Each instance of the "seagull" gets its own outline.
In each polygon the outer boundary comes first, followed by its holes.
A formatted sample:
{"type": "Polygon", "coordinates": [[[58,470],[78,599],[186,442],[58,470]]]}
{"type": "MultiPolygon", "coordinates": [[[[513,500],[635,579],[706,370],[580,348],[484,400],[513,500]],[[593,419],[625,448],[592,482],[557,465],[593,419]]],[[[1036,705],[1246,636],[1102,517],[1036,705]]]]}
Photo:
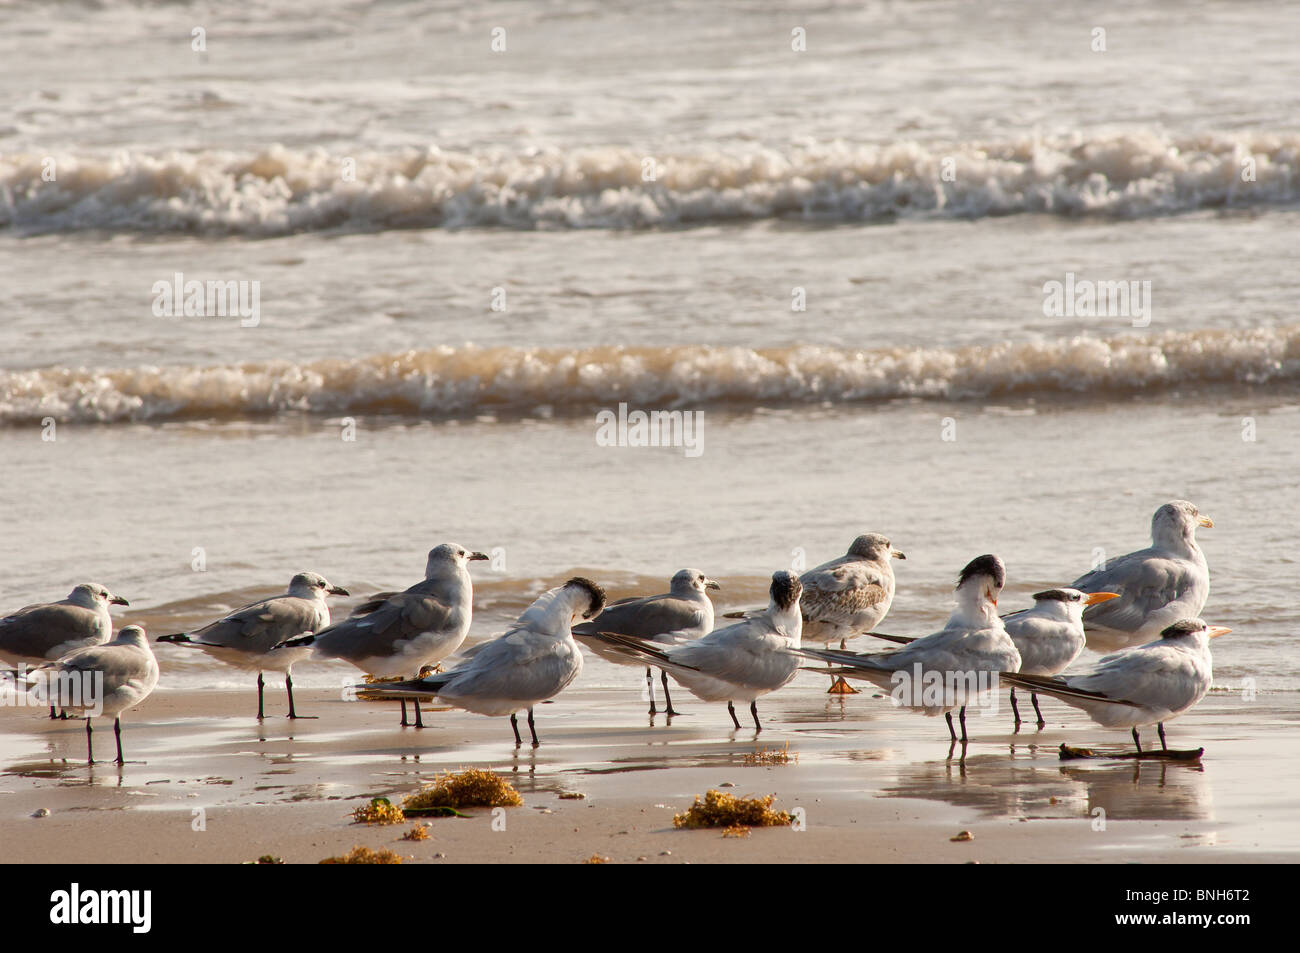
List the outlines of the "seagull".
{"type": "MultiPolygon", "coordinates": [[[[907,559],[903,553],[893,548],[889,539],[880,534],[871,533],[857,536],[845,555],[806,571],[799,577],[803,587],[801,606],[803,617],[803,639],[824,642],[829,650],[832,641],[839,638],[841,650],[846,647],[846,640],[874,629],[889,612],[895,589],[895,579],[890,558],[907,559]]],[[[854,693],[842,677],[838,677],[828,691],[834,694],[854,693]]]]}
{"type": "Polygon", "coordinates": [[[756,731],[762,731],[755,700],[791,682],[800,669],[800,657],[793,652],[800,647],[802,616],[798,605],[803,586],[792,572],[780,571],[773,574],[768,608],[761,614],[715,631],[697,640],[666,648],[646,640],[604,631],[598,634],[604,644],[638,661],[649,661],[669,671],[676,680],[703,701],[725,701],[736,730],[741,727],[734,708],[734,701],[748,701],[756,731]]]}
{"type": "Polygon", "coordinates": [[[983,555],[971,561],[960,573],[956,589],[956,606],[943,630],[913,641],[894,651],[862,654],[827,650],[801,649],[801,654],[840,665],[833,674],[865,679],[890,691],[897,703],[932,714],[944,713],[953,742],[958,741],[950,712],[958,707],[963,747],[967,743],[965,708],[974,697],[988,690],[980,681],[999,673],[1020,668],[1020,653],[996,612],[997,599],[1005,583],[1005,565],[995,555],[983,555]]]}
{"type": "Polygon", "coordinates": [[[540,745],[535,728],[533,708],[538,703],[557,695],[577,677],[583,666],[582,654],[570,631],[575,622],[594,619],[605,608],[605,590],[587,578],[573,577],[560,587],[550,589],[534,601],[504,634],[484,644],[473,656],[451,670],[401,682],[356,686],[368,696],[417,700],[436,697],[462,710],[492,716],[509,715],[517,747],[522,744],[517,722],[517,712],[525,707],[533,747],[540,745]]]}
{"type": "MultiPolygon", "coordinates": [[[[11,665],[41,663],[57,659],[77,649],[103,644],[111,638],[113,625],[109,610],[110,605],[129,605],[128,601],[96,583],[85,583],[76,586],[65,600],[56,603],[32,605],[18,610],[0,620],[0,659],[11,665]]],[[[50,718],[56,718],[56,711],[51,707],[50,718]]]]}
{"type": "Polygon", "coordinates": [[[1199,618],[1180,620],[1162,630],[1160,640],[1104,657],[1090,673],[1061,677],[1049,677],[1021,674],[1003,674],[1004,679],[1035,692],[1050,694],[1086,712],[1097,724],[1111,728],[1129,727],[1139,755],[1143,753],[1138,728],[1156,723],[1162,750],[1168,750],[1163,723],[1192,708],[1208,693],[1212,683],[1212,662],[1209,641],[1232,631],[1224,626],[1209,626],[1199,618]]]}
{"type": "MultiPolygon", "coordinates": [[[[1021,656],[1019,673],[1049,677],[1061,673],[1077,658],[1085,646],[1083,616],[1084,608],[1120,597],[1117,593],[1103,591],[1087,593],[1071,588],[1057,588],[1034,593],[1035,606],[1002,616],[1004,625],[1021,656]]],[[[1010,700],[1017,732],[1021,723],[1014,686],[1010,689],[1010,700]]],[[[1037,728],[1042,729],[1046,724],[1041,714],[1036,693],[1031,692],[1031,700],[1037,719],[1037,728]]]]}
{"type": "Polygon", "coordinates": [[[1210,582],[1207,562],[1195,539],[1196,527],[1213,527],[1213,521],[1188,501],[1176,500],[1161,506],[1153,516],[1151,530],[1152,546],[1111,561],[1108,565],[1079,577],[1071,586],[1084,592],[1110,591],[1119,593],[1121,598],[1087,609],[1083,618],[1089,649],[1110,652],[1156,640],[1167,626],[1182,619],[1199,617],[1208,599],[1210,582]]]}
{"type": "Polygon", "coordinates": [[[219,620],[191,633],[180,633],[159,637],[157,642],[196,646],[219,660],[240,668],[258,670],[258,720],[263,720],[264,670],[284,671],[289,704],[289,719],[297,718],[292,690],[291,668],[294,663],[311,654],[310,648],[275,650],[279,644],[294,637],[316,632],[330,624],[330,611],[326,601],[326,595],[349,595],[347,590],[332,584],[315,572],[300,572],[293,576],[285,594],[245,606],[219,620]]]}
{"type": "Polygon", "coordinates": [[[116,764],[125,764],[122,751],[120,713],[141,703],[155,689],[159,676],[158,664],[143,628],[138,625],[127,625],[112,641],[75,650],[53,662],[31,671],[28,676],[51,702],[68,709],[80,710],[85,714],[88,763],[94,764],[91,719],[100,715],[113,717],[117,752],[116,764]]]}
{"type": "MultiPolygon", "coordinates": [[[[714,626],[714,607],[705,590],[719,590],[721,586],[698,570],[689,568],[678,571],[670,580],[670,591],[666,594],[618,600],[610,604],[597,621],[587,622],[574,626],[574,637],[589,647],[600,657],[615,664],[640,666],[642,661],[606,647],[598,637],[600,631],[617,633],[662,645],[673,645],[699,638],[709,633],[714,626]]],[[[672,707],[666,670],[660,670],[668,717],[678,714],[672,707]]],[[[647,666],[646,677],[650,700],[650,715],[656,715],[651,668],[647,666]]]]}
{"type": "MultiPolygon", "coordinates": [[[[468,551],[454,543],[443,543],[429,551],[424,580],[401,592],[378,593],[355,609],[350,617],[307,636],[289,639],[276,646],[276,652],[311,646],[313,659],[341,659],[351,663],[374,678],[386,678],[411,673],[417,675],[426,666],[435,665],[461,647],[471,625],[473,584],[466,564],[489,559],[485,553],[468,551]]],[[[415,728],[424,728],[418,700],[415,701],[415,728]]],[[[402,727],[408,726],[405,701],[402,701],[402,727]]]]}

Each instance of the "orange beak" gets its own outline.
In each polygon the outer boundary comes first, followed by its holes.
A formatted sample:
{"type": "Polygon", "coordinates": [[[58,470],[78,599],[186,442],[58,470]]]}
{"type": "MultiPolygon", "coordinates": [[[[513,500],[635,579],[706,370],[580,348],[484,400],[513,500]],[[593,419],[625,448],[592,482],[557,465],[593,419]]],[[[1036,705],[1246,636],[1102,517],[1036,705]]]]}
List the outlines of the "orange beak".
{"type": "Polygon", "coordinates": [[[1093,593],[1087,594],[1084,600],[1085,605],[1089,606],[1105,602],[1120,597],[1119,593],[1102,591],[1093,593]]]}
{"type": "Polygon", "coordinates": [[[1227,634],[1232,631],[1230,628],[1221,626],[1210,626],[1207,631],[1208,638],[1213,639],[1227,634]]]}

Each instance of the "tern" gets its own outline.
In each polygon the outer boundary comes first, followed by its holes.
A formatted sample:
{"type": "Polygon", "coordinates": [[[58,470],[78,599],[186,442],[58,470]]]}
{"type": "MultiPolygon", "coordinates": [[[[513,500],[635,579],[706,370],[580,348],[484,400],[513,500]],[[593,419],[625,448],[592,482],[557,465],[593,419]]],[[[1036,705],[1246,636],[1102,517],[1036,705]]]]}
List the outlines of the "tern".
{"type": "Polygon", "coordinates": [[[1164,629],[1178,620],[1199,617],[1208,599],[1210,586],[1208,564],[1195,539],[1196,527],[1213,527],[1213,521],[1188,501],[1176,500],[1159,507],[1151,521],[1152,546],[1120,557],[1080,577],[1070,586],[1087,593],[1103,591],[1119,593],[1120,598],[1087,608],[1083,617],[1088,647],[1097,651],[1111,652],[1149,642],[1159,637],[1164,629]]]}
{"type": "Polygon", "coordinates": [[[748,702],[756,731],[762,731],[757,709],[757,699],[788,684],[798,673],[802,661],[795,652],[800,646],[802,623],[799,601],[803,586],[792,572],[778,570],[771,578],[769,607],[759,615],[716,630],[697,640],[666,648],[631,636],[602,631],[597,635],[605,645],[632,658],[661,666],[698,698],[708,702],[725,701],[735,729],[741,728],[734,706],[735,701],[748,702]]]}
{"type": "Polygon", "coordinates": [[[1001,672],[1019,670],[1020,653],[996,612],[997,600],[1005,584],[1005,566],[999,558],[991,554],[977,557],[961,570],[956,588],[956,606],[943,630],[907,643],[901,649],[877,653],[857,653],[803,648],[800,654],[839,665],[831,674],[864,679],[890,691],[895,703],[933,715],[943,713],[954,743],[957,739],[950,712],[959,708],[962,744],[967,743],[965,708],[973,698],[990,690],[987,683],[1001,672]]]}
{"type": "MultiPolygon", "coordinates": [[[[598,636],[599,631],[617,633],[661,645],[673,645],[703,637],[713,629],[715,612],[706,590],[719,590],[721,586],[698,570],[689,568],[678,571],[670,580],[670,591],[665,594],[617,600],[604,610],[599,619],[574,626],[574,637],[589,647],[600,657],[614,664],[640,666],[643,661],[606,646],[598,636]]],[[[666,669],[660,672],[668,716],[678,715],[672,705],[666,669]]],[[[650,701],[649,715],[657,714],[651,668],[646,666],[646,678],[650,701]]]]}
{"type": "Polygon", "coordinates": [[[331,584],[322,576],[313,572],[303,572],[293,575],[286,593],[245,606],[206,626],[192,632],[161,636],[157,642],[197,647],[217,659],[239,668],[257,671],[258,705],[257,720],[264,719],[264,671],[284,671],[289,707],[288,718],[298,718],[294,702],[291,669],[294,663],[311,654],[311,648],[276,649],[285,640],[317,632],[330,624],[331,615],[326,600],[327,595],[348,595],[348,590],[331,584]]]}
{"type": "MultiPolygon", "coordinates": [[[[424,580],[401,592],[378,593],[356,608],[348,618],[310,635],[281,642],[277,652],[310,646],[312,659],[341,659],[351,663],[373,678],[389,678],[407,674],[418,675],[424,667],[436,665],[459,649],[471,627],[473,586],[467,563],[490,559],[485,553],[469,551],[453,543],[443,543],[429,551],[424,580]]],[[[415,728],[424,728],[418,700],[415,700],[415,728]]],[[[403,698],[401,726],[408,727],[406,705],[403,698]]]]}
{"type": "Polygon", "coordinates": [[[1039,693],[1046,693],[1086,712],[1097,724],[1110,728],[1130,728],[1139,756],[1143,751],[1138,728],[1156,724],[1163,752],[1168,750],[1163,723],[1194,707],[1209,691],[1213,676],[1210,640],[1232,631],[1226,627],[1210,626],[1200,619],[1182,619],[1165,628],[1157,641],[1104,657],[1090,673],[1053,677],[1008,673],[1001,676],[1011,683],[1039,693]]]}
{"type": "Polygon", "coordinates": [[[535,728],[533,707],[538,703],[557,695],[575,679],[583,668],[582,654],[571,634],[574,623],[596,618],[605,606],[605,590],[587,578],[575,577],[535,599],[507,632],[488,642],[469,659],[449,671],[397,683],[372,683],[356,687],[367,697],[410,699],[437,698],[455,707],[490,716],[509,715],[517,746],[522,745],[517,722],[517,712],[527,708],[527,720],[534,748],[540,744],[535,728]]]}

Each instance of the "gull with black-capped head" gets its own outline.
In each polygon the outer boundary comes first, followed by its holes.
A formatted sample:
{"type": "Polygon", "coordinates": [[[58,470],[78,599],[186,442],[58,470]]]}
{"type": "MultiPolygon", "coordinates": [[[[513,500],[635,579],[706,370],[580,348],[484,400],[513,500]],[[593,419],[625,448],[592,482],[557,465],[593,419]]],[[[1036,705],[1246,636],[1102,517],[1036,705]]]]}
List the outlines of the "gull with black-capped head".
{"type": "Polygon", "coordinates": [[[634,637],[601,631],[597,636],[607,647],[628,657],[666,669],[672,677],[700,699],[711,702],[725,701],[735,729],[741,727],[734,708],[734,701],[748,702],[756,731],[762,730],[757,711],[757,699],[788,684],[799,671],[801,660],[795,652],[800,646],[802,623],[799,601],[802,589],[799,579],[791,572],[779,571],[772,576],[769,606],[762,614],[717,630],[698,640],[667,648],[634,637]]]}
{"type": "Polygon", "coordinates": [[[241,669],[257,671],[258,705],[257,720],[264,719],[264,671],[284,672],[289,707],[288,718],[302,717],[296,713],[291,672],[293,664],[312,654],[310,648],[276,649],[285,640],[317,632],[330,624],[331,618],[326,595],[348,595],[348,590],[331,584],[322,576],[313,572],[301,572],[293,575],[286,593],[245,606],[206,626],[192,632],[161,636],[157,642],[194,647],[221,661],[241,669]]]}
{"type": "Polygon", "coordinates": [[[1159,639],[1163,630],[1176,621],[1199,617],[1208,599],[1210,588],[1208,563],[1195,538],[1196,527],[1214,527],[1212,519],[1199,513],[1196,506],[1184,500],[1175,500],[1161,506],[1153,516],[1151,526],[1152,546],[1123,556],[1078,578],[1071,587],[1087,593],[1104,591],[1118,593],[1120,598],[1087,608],[1083,616],[1088,647],[1096,651],[1111,652],[1159,639]]]}
{"type": "Polygon", "coordinates": [[[1227,627],[1210,626],[1200,619],[1182,619],[1166,628],[1158,641],[1104,657],[1091,672],[1070,676],[1047,677],[1021,674],[1004,674],[1005,680],[1035,692],[1048,694],[1086,712],[1100,726],[1111,728],[1130,728],[1137,754],[1144,754],[1138,728],[1156,723],[1162,751],[1168,751],[1163,724],[1190,709],[1209,693],[1213,680],[1210,640],[1231,632],[1227,627]]]}
{"type": "MultiPolygon", "coordinates": [[[[630,636],[662,646],[672,646],[697,639],[712,631],[715,616],[713,603],[707,594],[708,589],[719,590],[721,586],[697,569],[679,570],[670,580],[670,591],[665,594],[617,600],[606,607],[599,619],[574,626],[574,637],[589,647],[602,659],[618,665],[640,666],[642,661],[607,647],[597,634],[602,631],[630,636]]],[[[651,667],[646,665],[647,690],[650,696],[649,715],[657,714],[651,667]]],[[[666,670],[660,670],[668,717],[678,714],[672,707],[666,670]]]]}
{"type": "MultiPolygon", "coordinates": [[[[428,555],[424,579],[402,592],[380,592],[354,609],[350,617],[310,635],[281,642],[275,651],[287,651],[310,647],[312,659],[340,659],[351,663],[373,678],[389,678],[409,674],[418,675],[425,666],[434,666],[455,652],[462,645],[471,625],[473,589],[467,563],[490,559],[485,553],[469,551],[454,543],[445,543],[433,548],[428,555]]],[[[415,728],[424,728],[419,702],[415,701],[415,728]]],[[[401,726],[408,727],[406,705],[403,699],[401,726]]]]}
{"type": "MultiPolygon", "coordinates": [[[[801,649],[801,654],[838,665],[831,673],[869,681],[890,692],[896,704],[933,715],[944,714],[953,742],[958,741],[950,712],[959,708],[962,744],[968,742],[965,715],[967,705],[996,686],[998,673],[1018,670],[1021,661],[1019,651],[996,612],[997,601],[1006,581],[1005,568],[999,557],[985,554],[971,561],[960,573],[955,595],[956,605],[943,630],[911,642],[894,651],[862,654],[831,650],[801,649]]],[[[808,669],[823,674],[826,670],[808,669]]]]}
{"type": "MultiPolygon", "coordinates": [[[[109,605],[129,605],[126,599],[114,594],[98,583],[84,583],[76,586],[66,599],[54,603],[31,605],[20,609],[0,619],[0,660],[12,665],[38,664],[60,658],[78,649],[106,643],[112,637],[113,625],[109,605]]],[[[56,712],[52,706],[49,717],[56,718],[56,712]]]]}
{"type": "Polygon", "coordinates": [[[509,715],[517,746],[522,745],[517,722],[517,712],[527,708],[527,720],[534,748],[540,744],[535,727],[533,706],[558,694],[576,678],[583,668],[582,654],[572,636],[573,624],[596,618],[605,606],[605,590],[587,578],[573,577],[562,586],[547,591],[528,607],[508,631],[487,643],[469,659],[449,671],[402,682],[371,684],[356,686],[363,697],[402,699],[436,698],[463,710],[490,716],[509,715]]]}

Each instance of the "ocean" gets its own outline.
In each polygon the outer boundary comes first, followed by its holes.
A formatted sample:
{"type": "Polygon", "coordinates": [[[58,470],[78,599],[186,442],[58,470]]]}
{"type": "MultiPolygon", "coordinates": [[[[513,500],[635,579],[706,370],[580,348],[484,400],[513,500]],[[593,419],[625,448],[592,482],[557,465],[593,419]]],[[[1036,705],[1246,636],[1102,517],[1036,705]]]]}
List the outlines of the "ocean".
{"type": "MultiPolygon", "coordinates": [[[[580,571],[621,595],[662,590],[675,569],[694,565],[721,581],[720,609],[761,604],[771,571],[839,556],[859,532],[885,532],[906,555],[886,630],[920,635],[942,624],[958,569],[984,551],[1007,561],[1009,609],[1088,570],[1098,548],[1116,555],[1147,545],[1151,513],[1168,499],[1190,498],[1217,524],[1199,535],[1213,574],[1206,620],[1236,630],[1215,645],[1218,690],[1257,686],[1265,705],[1294,708],[1297,556],[1289,533],[1300,499],[1300,272],[1295,267],[1300,208],[1300,7],[1283,3],[971,4],[953,2],[693,3],[273,3],[19,2],[0,4],[0,400],[0,598],[5,609],[58,598],[90,578],[132,600],[120,617],[160,634],[202,624],[313,569],[360,596],[416,582],[432,545],[449,540],[496,555],[477,565],[474,640],[496,633],[540,591],[580,571]],[[699,415],[698,446],[607,445],[597,415],[628,410],[699,415]]],[[[163,646],[161,690],[248,686],[247,675],[163,646]]],[[[590,659],[584,682],[639,689],[639,673],[590,659]]],[[[296,679],[323,687],[355,676],[346,666],[301,664],[296,679]]]]}

